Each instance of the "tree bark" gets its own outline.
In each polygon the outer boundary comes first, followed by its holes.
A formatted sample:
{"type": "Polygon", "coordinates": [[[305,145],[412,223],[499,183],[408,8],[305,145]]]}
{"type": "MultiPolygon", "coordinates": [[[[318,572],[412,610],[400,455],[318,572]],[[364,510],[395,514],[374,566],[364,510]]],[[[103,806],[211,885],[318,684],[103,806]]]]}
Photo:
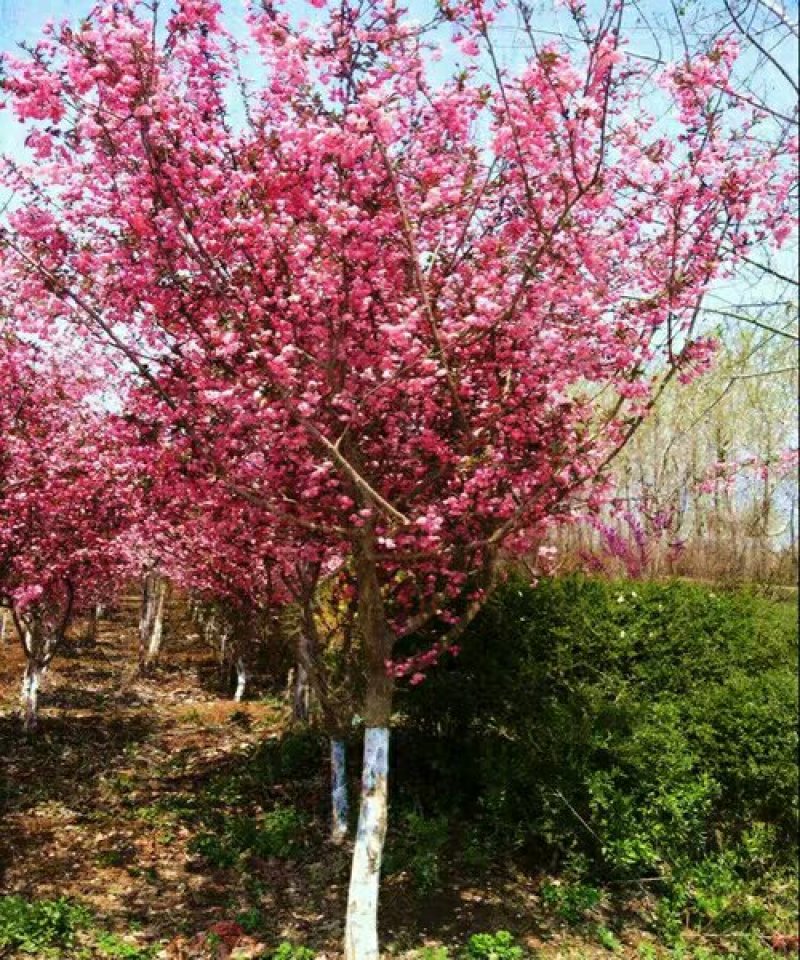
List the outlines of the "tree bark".
{"type": "Polygon", "coordinates": [[[368,525],[354,555],[358,594],[358,612],[359,628],[363,639],[367,670],[367,683],[364,705],[365,730],[359,817],[353,855],[348,899],[345,936],[345,960],[379,960],[378,915],[380,872],[388,818],[388,761],[393,684],[386,665],[392,653],[394,639],[387,621],[375,554],[374,527],[368,525]]]}
{"type": "Polygon", "coordinates": [[[71,610],[71,594],[60,628],[51,624],[37,612],[28,612],[15,616],[15,622],[25,657],[26,662],[21,691],[21,707],[23,728],[27,734],[33,732],[38,724],[38,707],[41,685],[50,663],[64,634],[71,610]]]}
{"type": "Polygon", "coordinates": [[[330,743],[331,779],[331,804],[332,808],[331,831],[331,841],[337,845],[343,843],[347,836],[349,831],[348,819],[349,811],[346,760],[346,744],[343,739],[331,738],[330,743]]]}
{"type": "Polygon", "coordinates": [[[21,699],[23,728],[26,733],[34,732],[38,722],[38,696],[44,671],[43,666],[36,661],[30,660],[26,665],[22,684],[21,699]]]}
{"type": "Polygon", "coordinates": [[[160,654],[163,637],[163,628],[164,614],[167,595],[167,581],[154,571],[149,571],[143,579],[142,600],[139,630],[139,669],[141,674],[146,675],[157,662],[160,654]]]}
{"type": "Polygon", "coordinates": [[[388,766],[389,726],[365,728],[363,767],[359,817],[352,864],[348,900],[345,939],[345,960],[380,960],[377,920],[381,862],[387,827],[388,807],[388,766]]]}
{"type": "Polygon", "coordinates": [[[100,617],[101,606],[98,604],[92,606],[88,614],[86,626],[82,642],[82,646],[94,647],[97,641],[98,625],[99,615],[100,617]]]}
{"type": "Polygon", "coordinates": [[[234,702],[241,702],[245,693],[247,678],[246,666],[244,656],[240,653],[236,658],[235,664],[236,670],[237,683],[234,695],[234,702]]]}
{"type": "Polygon", "coordinates": [[[302,723],[308,722],[310,714],[310,692],[308,672],[303,664],[298,661],[295,667],[293,678],[293,717],[295,721],[302,723]]]}

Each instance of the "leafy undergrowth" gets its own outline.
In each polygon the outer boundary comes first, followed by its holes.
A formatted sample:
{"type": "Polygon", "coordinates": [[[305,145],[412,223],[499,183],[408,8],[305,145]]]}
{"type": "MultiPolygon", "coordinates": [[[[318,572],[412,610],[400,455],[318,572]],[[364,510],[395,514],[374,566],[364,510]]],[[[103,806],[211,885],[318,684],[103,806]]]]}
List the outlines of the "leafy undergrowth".
{"type": "MultiPolygon", "coordinates": [[[[0,786],[2,894],[0,898],[0,957],[81,960],[108,958],[190,960],[228,957],[309,960],[315,955],[339,956],[349,856],[326,841],[327,772],[325,743],[316,733],[289,728],[284,702],[273,696],[238,705],[223,700],[208,681],[214,662],[186,624],[174,616],[164,665],[147,681],[134,677],[134,602],[112,620],[103,622],[98,647],[57,661],[45,689],[40,729],[34,738],[23,737],[14,710],[21,666],[15,646],[8,646],[0,663],[0,786]]],[[[791,940],[771,942],[773,932],[792,930],[794,883],[776,871],[768,891],[742,881],[736,865],[719,858],[680,878],[657,898],[644,882],[634,889],[595,886],[576,875],[547,876],[521,869],[489,847],[460,842],[455,850],[447,821],[397,809],[387,860],[381,920],[388,953],[425,960],[524,960],[529,957],[576,959],[615,956],[645,960],[710,960],[721,955],[758,960],[792,946],[791,940]]]]}

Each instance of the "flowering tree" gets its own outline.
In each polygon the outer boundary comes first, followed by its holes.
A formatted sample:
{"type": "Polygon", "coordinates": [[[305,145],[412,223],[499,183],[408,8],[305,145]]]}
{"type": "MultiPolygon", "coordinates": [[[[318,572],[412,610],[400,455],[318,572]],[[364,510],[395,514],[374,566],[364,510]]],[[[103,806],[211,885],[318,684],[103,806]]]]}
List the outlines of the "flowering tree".
{"type": "Polygon", "coordinates": [[[263,635],[263,627],[268,617],[287,600],[273,546],[274,532],[264,525],[265,513],[233,497],[221,499],[214,487],[204,492],[201,485],[184,483],[183,509],[178,517],[174,510],[169,532],[173,542],[164,546],[165,571],[169,578],[192,597],[207,640],[215,647],[223,673],[236,672],[235,701],[242,700],[246,691],[248,664],[255,647],[263,635]]]}
{"type": "MultiPolygon", "coordinates": [[[[278,1],[253,5],[249,42],[226,33],[216,0],[180,0],[165,22],[157,22],[158,4],[124,0],[99,4],[80,28],[54,27],[28,57],[6,61],[5,100],[29,130],[34,167],[7,163],[4,180],[18,198],[0,234],[5,252],[0,292],[9,311],[33,301],[40,335],[67,320],[123,355],[139,385],[138,412],[169,439],[189,470],[258,507],[285,539],[339,558],[336,587],[353,600],[366,677],[361,715],[365,726],[364,774],[345,937],[347,958],[377,958],[377,894],[386,818],[387,759],[394,676],[414,666],[391,662],[397,639],[426,623],[439,624],[445,645],[480,608],[505,555],[537,540],[543,526],[602,495],[603,472],[671,378],[688,379],[708,362],[712,346],[693,329],[703,295],[755,238],[785,233],[783,206],[790,180],[776,151],[758,144],[758,111],[731,96],[729,81],[736,46],[724,37],[705,53],[655,74],[627,59],[620,29],[625,3],[612,3],[594,26],[580,16],[583,54],[534,41],[518,70],[503,70],[491,31],[506,4],[489,0],[439,0],[423,24],[392,0],[312,0],[317,24],[296,24],[278,1]],[[255,77],[244,74],[245,53],[260,64],[255,77]]],[[[527,8],[519,3],[520,30],[526,32],[527,8]]]]}
{"type": "Polygon", "coordinates": [[[86,391],[93,386],[75,365],[56,364],[35,348],[6,333],[0,334],[0,603],[10,608],[27,661],[21,694],[25,727],[28,731],[36,725],[39,686],[75,612],[90,611],[114,589],[123,568],[123,558],[115,540],[125,517],[118,494],[122,489],[105,425],[106,417],[86,404],[86,391]]]}

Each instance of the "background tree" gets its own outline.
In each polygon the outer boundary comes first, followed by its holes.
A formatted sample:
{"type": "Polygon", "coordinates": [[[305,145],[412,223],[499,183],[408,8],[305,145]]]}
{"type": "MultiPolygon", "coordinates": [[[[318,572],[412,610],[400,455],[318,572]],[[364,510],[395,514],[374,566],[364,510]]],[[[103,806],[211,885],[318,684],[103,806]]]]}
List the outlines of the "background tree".
{"type": "Polygon", "coordinates": [[[107,416],[93,407],[89,399],[97,384],[62,354],[57,362],[38,347],[26,343],[4,330],[0,340],[0,594],[11,612],[27,660],[21,693],[25,728],[35,727],[39,687],[75,613],[89,611],[115,588],[123,569],[123,558],[117,539],[125,521],[124,476],[116,463],[107,416]]]}

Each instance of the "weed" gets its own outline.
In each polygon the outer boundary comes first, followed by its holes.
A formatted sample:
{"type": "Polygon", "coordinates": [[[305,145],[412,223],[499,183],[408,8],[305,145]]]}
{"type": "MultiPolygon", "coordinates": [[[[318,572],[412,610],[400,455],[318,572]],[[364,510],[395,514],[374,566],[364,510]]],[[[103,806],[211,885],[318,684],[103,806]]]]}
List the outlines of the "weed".
{"type": "Polygon", "coordinates": [[[607,950],[611,952],[617,952],[621,947],[621,943],[615,934],[607,927],[603,925],[597,925],[595,932],[599,943],[607,950]]]}
{"type": "Polygon", "coordinates": [[[417,953],[417,960],[449,960],[449,949],[445,946],[423,946],[417,953]]]}
{"type": "Polygon", "coordinates": [[[540,890],[540,895],[544,906],[562,921],[570,925],[576,925],[584,921],[588,913],[599,905],[601,898],[601,892],[597,887],[579,882],[544,882],[540,890]]]}
{"type": "Polygon", "coordinates": [[[119,849],[107,849],[99,852],[95,858],[95,863],[101,867],[123,867],[129,859],[127,852],[119,849]]]}
{"type": "Polygon", "coordinates": [[[485,933],[472,935],[469,939],[463,953],[464,960],[521,960],[525,955],[524,949],[516,943],[514,938],[508,931],[500,930],[493,934],[485,933]]]}
{"type": "Polygon", "coordinates": [[[314,950],[304,946],[292,944],[291,942],[284,941],[268,956],[269,960],[314,960],[316,955],[314,950]]]}
{"type": "Polygon", "coordinates": [[[103,957],[113,958],[113,960],[151,960],[155,955],[155,948],[143,947],[130,943],[111,933],[104,932],[97,935],[95,939],[95,946],[103,957]]]}
{"type": "Polygon", "coordinates": [[[65,898],[29,902],[18,896],[0,897],[0,948],[15,949],[21,952],[49,957],[63,956],[62,950],[73,946],[76,941],[76,934],[90,925],[91,917],[86,908],[65,898]]]}
{"type": "Polygon", "coordinates": [[[263,929],[264,919],[262,910],[256,907],[251,907],[237,913],[235,917],[236,921],[249,936],[259,932],[263,929]]]}
{"type": "Polygon", "coordinates": [[[306,844],[308,828],[308,818],[295,808],[287,805],[278,805],[260,817],[236,816],[225,820],[217,831],[200,833],[189,842],[189,850],[204,857],[212,865],[222,868],[234,866],[243,854],[250,854],[263,858],[272,857],[291,859],[298,857],[306,844]]]}

